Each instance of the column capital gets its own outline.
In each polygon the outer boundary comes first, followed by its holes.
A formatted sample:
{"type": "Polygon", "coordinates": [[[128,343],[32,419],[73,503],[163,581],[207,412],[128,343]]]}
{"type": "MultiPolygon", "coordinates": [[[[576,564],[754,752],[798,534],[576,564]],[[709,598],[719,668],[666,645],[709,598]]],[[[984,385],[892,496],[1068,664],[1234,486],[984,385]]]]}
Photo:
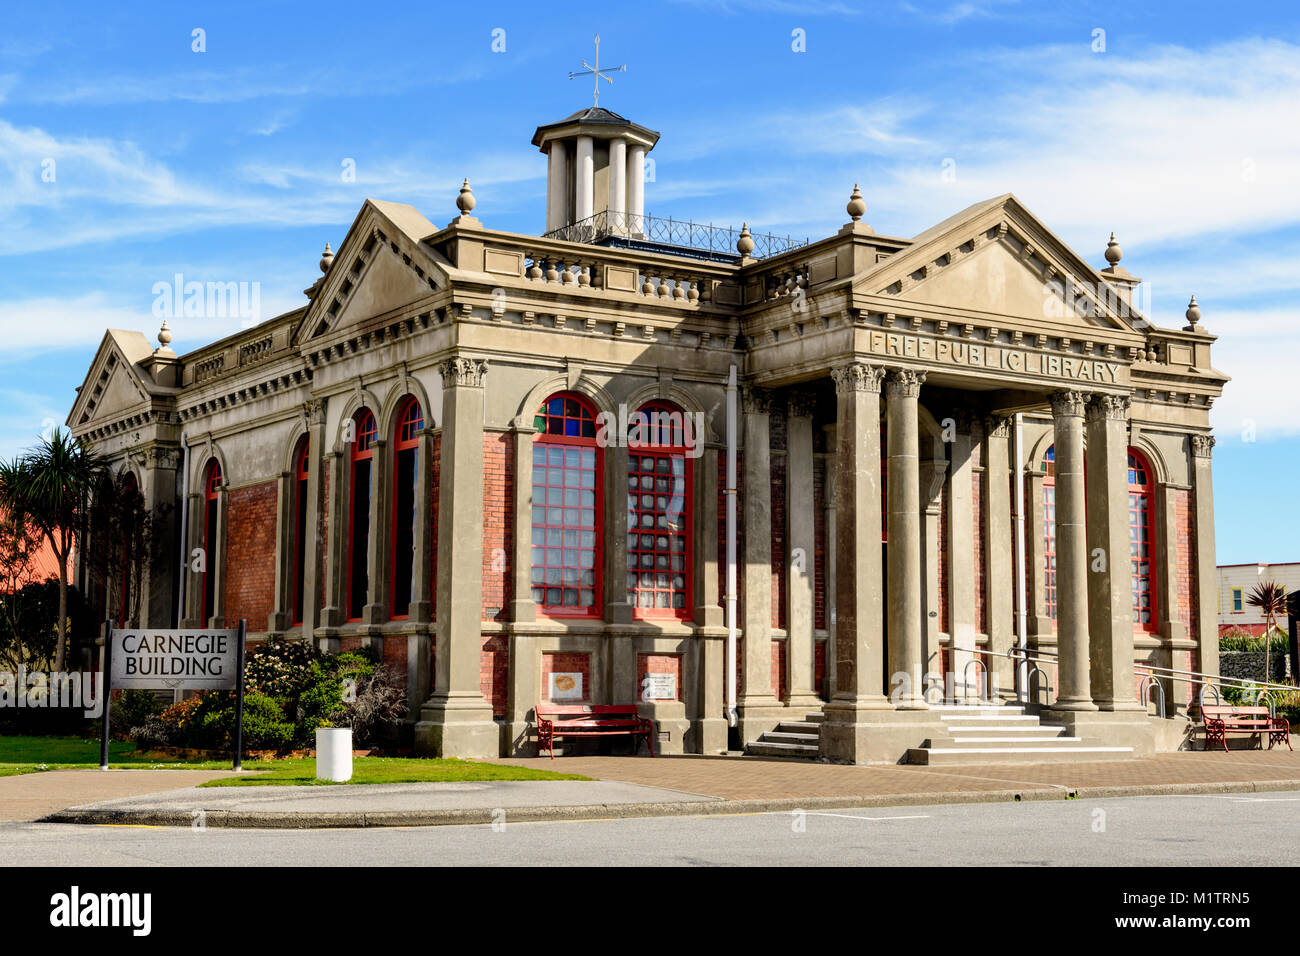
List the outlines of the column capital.
{"type": "Polygon", "coordinates": [[[857,362],[832,368],[830,374],[836,386],[836,392],[842,394],[856,392],[872,392],[879,393],[885,370],[877,366],[857,362]]]}
{"type": "Polygon", "coordinates": [[[1010,416],[986,416],[984,420],[986,433],[989,438],[1010,439],[1014,418],[1010,416]]]}
{"type": "Polygon", "coordinates": [[[1128,421],[1131,400],[1128,396],[1106,395],[1092,395],[1087,406],[1086,418],[1089,422],[1100,421],[1128,421]]]}
{"type": "Polygon", "coordinates": [[[887,395],[893,397],[904,397],[915,398],[919,396],[920,389],[926,378],[926,372],[912,369],[891,369],[887,371],[885,389],[887,395]]]}
{"type": "Polygon", "coordinates": [[[1216,443],[1215,438],[1211,435],[1191,435],[1191,441],[1192,453],[1195,458],[1208,459],[1212,458],[1212,450],[1216,443]]]}
{"type": "Polygon", "coordinates": [[[323,399],[310,399],[303,402],[303,413],[305,422],[308,426],[315,425],[320,425],[325,423],[325,403],[323,399]]]}
{"type": "Polygon", "coordinates": [[[483,387],[488,365],[487,360],[459,357],[445,361],[439,365],[439,371],[443,379],[444,387],[458,386],[479,388],[483,387]]]}
{"type": "Polygon", "coordinates": [[[800,417],[805,418],[812,418],[816,405],[816,397],[813,393],[804,391],[792,391],[787,394],[787,415],[792,418],[800,417]]]}
{"type": "Polygon", "coordinates": [[[770,390],[759,387],[750,386],[745,389],[743,395],[743,409],[746,414],[758,414],[767,415],[773,410],[774,404],[773,394],[770,390]]]}
{"type": "Polygon", "coordinates": [[[1065,390],[1053,393],[1050,397],[1050,402],[1054,418],[1076,417],[1080,418],[1084,416],[1090,393],[1074,390],[1065,390]]]}

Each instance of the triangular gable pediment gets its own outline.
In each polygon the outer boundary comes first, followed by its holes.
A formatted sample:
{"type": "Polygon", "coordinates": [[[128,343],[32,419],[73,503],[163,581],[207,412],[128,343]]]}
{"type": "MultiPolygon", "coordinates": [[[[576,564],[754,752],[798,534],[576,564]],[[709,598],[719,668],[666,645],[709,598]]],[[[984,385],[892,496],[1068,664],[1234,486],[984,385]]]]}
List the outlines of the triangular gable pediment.
{"type": "Polygon", "coordinates": [[[856,292],[926,306],[985,313],[1074,328],[1137,332],[1145,323],[1109,282],[1030,214],[1015,198],[1009,195],[975,205],[916,237],[911,246],[883,262],[853,284],[856,292]]]}
{"type": "Polygon", "coordinates": [[[294,334],[295,343],[342,330],[413,303],[446,286],[448,273],[421,239],[436,232],[436,227],[411,206],[367,199],[335,256],[329,270],[313,290],[313,299],[294,334]]]}
{"type": "Polygon", "coordinates": [[[66,421],[69,426],[78,431],[95,422],[113,420],[147,405],[152,399],[150,386],[137,363],[148,357],[152,352],[143,334],[134,331],[108,330],[103,339],[66,421]]]}

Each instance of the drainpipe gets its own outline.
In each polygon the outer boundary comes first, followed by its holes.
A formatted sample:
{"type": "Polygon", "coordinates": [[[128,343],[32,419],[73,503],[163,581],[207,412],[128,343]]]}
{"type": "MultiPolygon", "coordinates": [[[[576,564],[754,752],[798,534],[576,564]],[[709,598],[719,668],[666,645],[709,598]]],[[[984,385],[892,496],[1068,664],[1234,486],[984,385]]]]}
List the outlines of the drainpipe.
{"type": "Polygon", "coordinates": [[[176,614],[176,628],[181,628],[185,609],[187,573],[188,564],[187,560],[188,508],[188,473],[189,451],[186,435],[181,433],[182,468],[180,500],[181,504],[181,523],[179,547],[179,560],[177,566],[179,576],[178,604],[176,614]]]}
{"type": "Polygon", "coordinates": [[[726,651],[726,710],[728,726],[737,727],[736,690],[737,611],[737,537],[736,512],[737,490],[737,388],[736,365],[731,365],[726,387],[726,481],[725,492],[726,514],[726,617],[728,633],[726,651]]]}
{"type": "Polygon", "coordinates": [[[1021,412],[1015,415],[1013,476],[1015,492],[1014,497],[1015,515],[1013,525],[1015,529],[1014,554],[1017,601],[1017,644],[1021,651],[1016,673],[1017,696],[1020,703],[1027,703],[1027,683],[1028,669],[1026,652],[1027,646],[1027,601],[1024,521],[1025,511],[1024,478],[1022,466],[1023,430],[1023,420],[1021,412]]]}

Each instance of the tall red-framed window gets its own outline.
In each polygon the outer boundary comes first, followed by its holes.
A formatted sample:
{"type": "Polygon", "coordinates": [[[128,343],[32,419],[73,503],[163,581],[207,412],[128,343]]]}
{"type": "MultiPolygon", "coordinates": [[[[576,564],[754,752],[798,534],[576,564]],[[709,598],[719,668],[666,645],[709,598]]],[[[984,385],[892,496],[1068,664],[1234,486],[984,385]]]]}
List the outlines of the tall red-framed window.
{"type": "Polygon", "coordinates": [[[207,465],[203,484],[204,512],[202,546],[204,559],[202,621],[205,627],[215,613],[216,602],[214,566],[219,557],[214,553],[218,530],[219,512],[219,496],[223,478],[220,464],[214,459],[207,465]]]}
{"type": "Polygon", "coordinates": [[[642,405],[640,421],[634,419],[629,428],[627,514],[627,596],[638,617],[689,617],[692,604],[692,535],[693,509],[692,462],[687,440],[684,412],[674,404],[658,401],[642,405]]]}
{"type": "Polygon", "coordinates": [[[122,489],[124,499],[122,503],[126,523],[122,529],[122,543],[119,572],[119,613],[117,619],[123,627],[130,618],[130,604],[132,569],[131,550],[135,535],[134,521],[136,512],[136,499],[138,495],[138,484],[134,473],[128,471],[123,478],[122,489]]]}
{"type": "Polygon", "coordinates": [[[531,559],[531,593],[536,606],[546,614],[558,616],[599,616],[601,612],[602,453],[596,442],[595,411],[585,398],[565,391],[549,397],[538,410],[534,420],[532,536],[531,559]]]}
{"type": "Polygon", "coordinates": [[[1130,447],[1127,455],[1129,520],[1133,618],[1135,628],[1149,632],[1157,630],[1155,590],[1152,586],[1156,556],[1154,546],[1154,502],[1152,472],[1148,460],[1140,453],[1130,447]]]}
{"type": "Polygon", "coordinates": [[[1056,537],[1056,501],[1054,481],[1054,445],[1048,448],[1044,456],[1042,467],[1044,477],[1042,483],[1044,600],[1047,616],[1054,621],[1057,617],[1056,537]]]}
{"type": "Polygon", "coordinates": [[[305,599],[306,539],[308,512],[309,440],[305,435],[300,442],[294,458],[293,481],[294,525],[293,603],[292,624],[298,625],[302,624],[305,599]]]}
{"type": "Polygon", "coordinates": [[[390,615],[394,618],[408,618],[413,589],[416,530],[416,489],[418,473],[418,436],[424,425],[421,406],[414,397],[409,397],[403,402],[396,420],[393,446],[392,549],[391,560],[390,615]]]}
{"type": "Polygon", "coordinates": [[[375,417],[369,409],[361,409],[354,416],[354,436],[350,456],[350,487],[348,550],[348,620],[360,620],[367,600],[369,577],[368,559],[370,527],[370,510],[374,448],[377,432],[375,417]]]}

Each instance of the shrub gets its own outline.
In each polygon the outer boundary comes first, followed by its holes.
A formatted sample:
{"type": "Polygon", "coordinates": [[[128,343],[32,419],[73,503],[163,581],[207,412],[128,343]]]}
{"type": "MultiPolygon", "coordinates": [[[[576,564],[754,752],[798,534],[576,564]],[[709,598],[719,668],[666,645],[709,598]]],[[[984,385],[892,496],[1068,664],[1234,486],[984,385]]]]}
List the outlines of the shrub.
{"type": "Polygon", "coordinates": [[[116,734],[123,737],[131,736],[135,728],[143,726],[150,718],[158,716],[163,710],[163,704],[152,691],[132,689],[123,691],[119,699],[112,704],[110,716],[110,724],[116,734]]]}
{"type": "MultiPolygon", "coordinates": [[[[288,750],[293,743],[294,727],[285,718],[281,704],[274,699],[260,694],[246,694],[244,702],[242,743],[245,750],[288,750]]],[[[207,695],[208,706],[198,718],[197,738],[206,749],[233,750],[236,724],[236,695],[228,693],[221,695],[207,695]]]]}
{"type": "Polygon", "coordinates": [[[1219,638],[1219,652],[1264,651],[1263,639],[1237,628],[1233,628],[1219,638]]]}
{"type": "Polygon", "coordinates": [[[297,698],[311,681],[312,663],[322,658],[321,652],[310,643],[302,641],[290,642],[278,637],[273,637],[256,646],[246,663],[245,672],[245,688],[247,693],[257,693],[276,698],[297,698]]]}

